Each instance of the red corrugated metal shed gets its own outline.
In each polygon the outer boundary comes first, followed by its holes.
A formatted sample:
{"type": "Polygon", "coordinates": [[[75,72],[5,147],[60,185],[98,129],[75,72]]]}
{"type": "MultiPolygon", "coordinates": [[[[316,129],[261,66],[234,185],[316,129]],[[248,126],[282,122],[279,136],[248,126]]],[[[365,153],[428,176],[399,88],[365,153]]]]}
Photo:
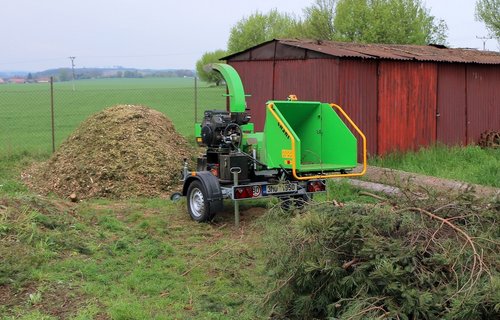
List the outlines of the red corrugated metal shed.
{"type": "Polygon", "coordinates": [[[437,119],[437,141],[447,145],[464,145],[467,143],[466,138],[466,64],[439,64],[438,69],[438,84],[437,119]]]}
{"type": "Polygon", "coordinates": [[[332,84],[338,83],[339,75],[339,61],[336,59],[309,59],[296,61],[288,60],[284,60],[276,61],[274,76],[274,100],[286,100],[289,94],[294,94],[301,100],[307,100],[329,102],[333,102],[338,101],[338,86],[332,84]],[[304,78],[310,79],[304,82],[304,78]]]}
{"type": "MultiPolygon", "coordinates": [[[[376,155],[378,142],[377,135],[377,65],[376,61],[366,60],[345,60],[340,63],[340,69],[338,81],[339,99],[335,100],[351,116],[353,120],[364,133],[367,138],[367,146],[369,155],[376,155]]],[[[362,147],[360,142],[358,145],[358,155],[362,155],[362,147]]]]}
{"type": "Polygon", "coordinates": [[[401,150],[416,150],[422,146],[427,146],[435,142],[436,132],[436,92],[437,70],[435,64],[418,62],[408,63],[393,61],[382,61],[379,66],[378,101],[379,105],[378,112],[378,154],[382,155],[392,151],[401,150]]]}
{"type": "Polygon", "coordinates": [[[243,62],[235,62],[231,64],[239,74],[244,85],[245,91],[250,96],[246,98],[247,106],[250,110],[253,122],[257,131],[262,131],[265,119],[265,105],[267,101],[272,99],[273,95],[273,61],[255,61],[254,63],[250,64],[243,62]]]}
{"type": "Polygon", "coordinates": [[[467,118],[467,138],[469,143],[477,142],[481,133],[488,129],[500,131],[500,68],[493,68],[483,65],[471,65],[467,67],[467,110],[466,114],[467,118]]]}
{"type": "MultiPolygon", "coordinates": [[[[304,49],[310,51],[340,58],[384,59],[395,60],[412,60],[426,62],[445,62],[466,63],[489,64],[500,64],[500,55],[498,52],[482,51],[471,49],[457,49],[431,45],[427,46],[413,45],[379,44],[368,44],[326,41],[287,39],[275,39],[262,44],[239,53],[235,53],[222,59],[227,60],[239,59],[240,55],[245,55],[244,60],[250,60],[269,59],[269,53],[276,53],[276,58],[281,59],[285,59],[288,57],[279,54],[279,48],[286,47],[295,49],[304,49]],[[255,53],[261,53],[260,56],[255,53]]],[[[292,60],[298,56],[288,54],[292,60]]],[[[287,49],[281,51],[288,52],[287,49]]],[[[304,50],[296,52],[304,52],[304,50]]]]}
{"type": "MultiPolygon", "coordinates": [[[[476,141],[484,130],[500,130],[500,53],[465,49],[452,49],[436,46],[361,44],[323,41],[282,39],[269,41],[244,51],[224,58],[241,73],[247,92],[253,95],[254,103],[274,99],[284,99],[290,93],[298,95],[300,99],[340,103],[367,135],[369,154],[383,154],[392,150],[406,150],[428,145],[438,141],[452,145],[476,141]],[[259,74],[264,74],[261,80],[259,74]]],[[[252,109],[257,128],[263,128],[264,104],[252,109]]]]}

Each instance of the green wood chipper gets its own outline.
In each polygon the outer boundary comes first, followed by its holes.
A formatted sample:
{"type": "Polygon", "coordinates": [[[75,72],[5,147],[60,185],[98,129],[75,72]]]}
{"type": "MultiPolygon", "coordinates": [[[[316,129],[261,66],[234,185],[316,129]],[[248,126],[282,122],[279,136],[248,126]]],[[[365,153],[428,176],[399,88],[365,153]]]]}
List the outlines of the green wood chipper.
{"type": "Polygon", "coordinates": [[[186,161],[184,165],[182,195],[187,197],[187,209],[193,220],[200,221],[211,220],[218,211],[222,210],[223,199],[231,199],[235,201],[235,212],[236,224],[240,223],[238,201],[246,199],[254,199],[270,196],[276,196],[283,200],[283,207],[301,206],[309,200],[314,193],[326,191],[326,179],[340,177],[360,176],[366,171],[366,138],[339,105],[309,101],[299,101],[292,94],[284,101],[268,101],[266,107],[266,118],[263,132],[255,132],[246,108],[245,95],[242,83],[238,74],[229,64],[212,64],[211,68],[221,73],[228,87],[229,110],[205,110],[202,122],[195,124],[195,134],[198,145],[206,147],[206,152],[198,158],[196,171],[190,171],[186,161]],[[357,166],[357,138],[339,116],[340,114],[363,139],[363,170],[357,174],[352,172],[357,166]]]}

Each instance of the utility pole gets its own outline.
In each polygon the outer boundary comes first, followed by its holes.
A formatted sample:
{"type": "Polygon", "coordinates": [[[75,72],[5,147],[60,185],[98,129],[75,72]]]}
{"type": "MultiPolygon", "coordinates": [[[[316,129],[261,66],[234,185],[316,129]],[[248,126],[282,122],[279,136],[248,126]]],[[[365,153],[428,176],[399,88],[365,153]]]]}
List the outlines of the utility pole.
{"type": "Polygon", "coordinates": [[[489,40],[494,39],[491,37],[482,37],[476,36],[476,38],[482,40],[483,42],[483,51],[486,51],[485,46],[486,42],[489,40]]]}
{"type": "Polygon", "coordinates": [[[74,59],[77,57],[71,56],[68,58],[71,60],[72,70],[72,83],[73,91],[75,91],[75,75],[74,66],[75,68],[74,59]]]}

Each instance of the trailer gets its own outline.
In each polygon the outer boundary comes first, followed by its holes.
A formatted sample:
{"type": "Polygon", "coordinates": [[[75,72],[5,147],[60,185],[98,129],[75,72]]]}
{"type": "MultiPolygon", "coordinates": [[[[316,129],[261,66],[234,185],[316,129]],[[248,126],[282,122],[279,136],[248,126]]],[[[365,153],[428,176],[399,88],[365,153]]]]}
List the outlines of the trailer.
{"type": "Polygon", "coordinates": [[[246,97],[241,79],[235,69],[226,64],[214,64],[210,67],[216,72],[221,73],[227,85],[229,101],[229,110],[205,110],[202,122],[195,124],[195,135],[198,145],[206,148],[206,152],[197,159],[196,170],[189,170],[186,160],[184,166],[182,196],[187,197],[187,209],[192,219],[199,222],[212,220],[216,213],[222,210],[224,199],[234,200],[235,209],[235,223],[239,225],[239,202],[243,200],[256,199],[273,196],[281,199],[284,207],[301,207],[311,199],[313,194],[326,191],[326,180],[332,178],[362,176],[366,170],[366,137],[339,105],[312,101],[300,101],[293,95],[288,96],[286,100],[270,101],[266,102],[266,118],[263,132],[255,132],[246,104],[246,97]],[[357,166],[357,138],[342,119],[349,124],[362,140],[363,150],[363,168],[361,172],[352,172],[357,166]]]}

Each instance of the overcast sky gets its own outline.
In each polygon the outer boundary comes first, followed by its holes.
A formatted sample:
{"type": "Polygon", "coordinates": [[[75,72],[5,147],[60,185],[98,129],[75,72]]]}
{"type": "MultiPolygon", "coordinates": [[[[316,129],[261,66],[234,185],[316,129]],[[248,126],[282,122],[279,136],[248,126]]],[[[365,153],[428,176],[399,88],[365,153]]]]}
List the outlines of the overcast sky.
{"type": "MultiPolygon", "coordinates": [[[[246,1],[224,0],[198,1],[186,0],[1,0],[0,13],[0,71],[22,70],[35,71],[71,65],[68,56],[75,56],[76,67],[109,67],[116,66],[163,69],[176,68],[194,69],[195,62],[204,52],[226,48],[230,29],[238,20],[258,10],[264,13],[274,8],[301,16],[303,8],[310,5],[314,0],[256,0],[246,1]]],[[[452,47],[482,48],[483,42],[475,37],[488,35],[483,24],[474,20],[475,0],[424,0],[432,15],[445,20],[448,26],[448,44],[452,47]]],[[[490,39],[486,44],[486,49],[498,51],[499,43],[490,39]]]]}

